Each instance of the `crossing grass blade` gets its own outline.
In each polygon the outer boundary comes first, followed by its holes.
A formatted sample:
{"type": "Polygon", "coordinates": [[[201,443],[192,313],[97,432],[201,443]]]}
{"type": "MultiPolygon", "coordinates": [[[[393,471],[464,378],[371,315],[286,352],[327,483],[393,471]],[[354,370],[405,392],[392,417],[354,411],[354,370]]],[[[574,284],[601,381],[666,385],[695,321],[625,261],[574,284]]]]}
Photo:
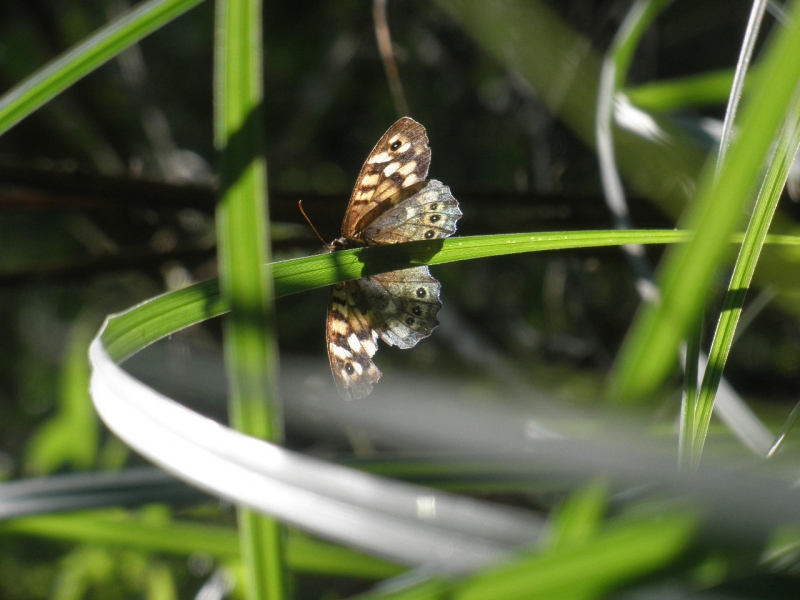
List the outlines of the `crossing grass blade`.
{"type": "MultiPolygon", "coordinates": [[[[232,309],[225,322],[225,354],[229,385],[229,410],[233,427],[251,436],[279,443],[282,437],[277,381],[278,359],[274,314],[273,278],[269,268],[270,245],[267,200],[266,164],[263,145],[264,134],[262,119],[263,89],[261,32],[262,20],[260,0],[220,0],[217,4],[217,29],[215,59],[215,140],[221,156],[220,174],[222,192],[217,211],[217,233],[221,291],[232,309]]],[[[241,507],[237,511],[243,560],[245,597],[251,600],[279,600],[284,597],[284,571],[281,527],[275,520],[241,507]]]]}
{"type": "Polygon", "coordinates": [[[13,88],[0,99],[0,135],[86,75],[156,30],[201,2],[203,0],[149,0],[138,5],[96,32],[84,41],[64,53],[13,88]]]}
{"type": "Polygon", "coordinates": [[[708,431],[715,398],[726,362],[731,348],[746,294],[748,290],[779,201],[800,142],[800,94],[796,94],[791,117],[787,119],[772,156],[738,255],[711,347],[707,369],[703,378],[691,434],[691,448],[692,464],[696,467],[699,461],[708,431]]]}
{"type": "Polygon", "coordinates": [[[659,305],[642,310],[621,349],[609,389],[609,396],[616,401],[627,403],[644,402],[661,383],[676,363],[678,346],[707,298],[715,272],[726,259],[729,251],[728,240],[741,221],[742,209],[752,193],[776,135],[791,103],[797,81],[800,77],[800,53],[796,52],[800,41],[800,2],[792,5],[792,17],[785,28],[778,30],[765,55],[760,76],[760,85],[756,85],[742,116],[740,134],[731,149],[715,185],[712,168],[706,170],[695,202],[684,220],[685,228],[696,233],[689,242],[668,252],[660,271],[659,286],[663,292],[659,305]]]}
{"type": "MultiPolygon", "coordinates": [[[[241,556],[237,533],[233,528],[177,521],[155,522],[133,516],[125,511],[116,510],[80,513],[43,515],[0,521],[0,532],[8,534],[30,535],[46,539],[147,551],[188,557],[200,551],[220,561],[239,560],[241,556]]],[[[288,566],[297,571],[348,576],[369,579],[380,579],[397,575],[403,571],[402,567],[343,547],[316,540],[294,530],[289,530],[286,539],[286,558],[288,566]]]]}

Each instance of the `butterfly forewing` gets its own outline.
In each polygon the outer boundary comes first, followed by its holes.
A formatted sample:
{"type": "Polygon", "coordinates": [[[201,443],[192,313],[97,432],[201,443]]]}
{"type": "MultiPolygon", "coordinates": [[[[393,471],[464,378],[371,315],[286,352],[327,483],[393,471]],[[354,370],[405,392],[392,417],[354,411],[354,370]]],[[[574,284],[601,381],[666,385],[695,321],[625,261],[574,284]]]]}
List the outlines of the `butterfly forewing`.
{"type": "Polygon", "coordinates": [[[399,120],[384,134],[368,157],[357,179],[345,216],[342,229],[343,237],[349,240],[362,241],[361,233],[366,226],[380,214],[402,199],[402,191],[426,180],[431,157],[426,133],[424,127],[412,119],[405,117],[399,120]]]}
{"type": "Polygon", "coordinates": [[[379,380],[381,373],[372,360],[377,348],[378,334],[370,321],[365,300],[360,287],[355,280],[334,285],[331,290],[326,327],[326,340],[331,370],[339,392],[345,399],[358,399],[370,394],[374,383],[379,380]]]}

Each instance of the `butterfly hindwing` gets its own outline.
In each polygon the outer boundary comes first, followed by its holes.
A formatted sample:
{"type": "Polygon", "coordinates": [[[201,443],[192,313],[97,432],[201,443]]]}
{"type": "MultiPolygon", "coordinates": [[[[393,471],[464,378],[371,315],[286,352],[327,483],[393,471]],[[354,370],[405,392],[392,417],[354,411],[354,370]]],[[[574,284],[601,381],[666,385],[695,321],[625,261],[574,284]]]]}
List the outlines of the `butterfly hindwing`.
{"type": "Polygon", "coordinates": [[[437,314],[442,305],[439,299],[440,283],[430,275],[428,268],[424,266],[360,278],[353,283],[360,287],[363,296],[367,302],[367,316],[378,335],[385,343],[405,349],[413,347],[422,339],[429,336],[438,323],[437,314]]]}
{"type": "Polygon", "coordinates": [[[422,182],[426,179],[431,157],[427,136],[424,127],[412,119],[405,117],[399,120],[384,134],[368,157],[357,179],[345,216],[342,229],[343,237],[349,240],[362,241],[361,233],[366,226],[380,214],[403,198],[402,191],[422,182]]]}
{"type": "Polygon", "coordinates": [[[420,190],[383,213],[368,225],[362,233],[362,237],[369,245],[398,243],[408,241],[442,239],[452,235],[456,229],[456,222],[462,215],[457,202],[447,186],[436,180],[427,181],[420,190]]]}

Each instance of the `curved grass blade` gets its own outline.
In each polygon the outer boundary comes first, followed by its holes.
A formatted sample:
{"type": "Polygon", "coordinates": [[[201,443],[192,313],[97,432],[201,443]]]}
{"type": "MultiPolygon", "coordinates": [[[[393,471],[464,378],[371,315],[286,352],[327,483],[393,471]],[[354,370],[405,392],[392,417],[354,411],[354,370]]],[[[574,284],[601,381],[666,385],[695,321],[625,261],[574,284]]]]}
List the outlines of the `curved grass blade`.
{"type": "Polygon", "coordinates": [[[107,425],[123,440],[142,455],[191,484],[233,501],[345,544],[411,565],[428,565],[449,572],[466,572],[501,558],[522,545],[536,544],[542,533],[542,521],[532,513],[420,487],[388,481],[284,449],[279,446],[237,432],[180,405],[127,374],[107,356],[100,338],[96,338],[89,352],[93,367],[91,389],[95,407],[107,425]]]}
{"type": "MultiPolygon", "coordinates": [[[[600,231],[480,236],[447,239],[433,245],[429,242],[416,242],[344,251],[276,262],[270,265],[274,277],[275,295],[279,297],[333,284],[339,281],[358,278],[367,273],[378,273],[421,264],[434,264],[528,252],[610,246],[628,243],[657,244],[684,242],[689,238],[685,232],[669,230],[654,230],[624,231],[606,230],[600,231]]],[[[109,317],[103,335],[103,342],[112,360],[120,361],[157,340],[185,327],[225,313],[230,307],[220,294],[218,279],[212,279],[150,299],[124,312],[109,317]]],[[[785,236],[778,239],[784,243],[800,244],[800,238],[785,236]]]]}
{"type": "MultiPolygon", "coordinates": [[[[446,239],[437,254],[432,257],[428,241],[360,249],[307,257],[272,263],[276,298],[361,277],[370,264],[370,274],[422,264],[436,264],[520,253],[620,245],[625,243],[662,244],[686,242],[690,237],[687,232],[668,230],[639,230],[623,231],[608,230],[601,231],[481,236],[446,239]]],[[[112,360],[120,361],[150,344],[185,327],[223,314],[230,308],[220,295],[218,279],[211,279],[148,300],[124,312],[108,317],[102,340],[112,360]]],[[[768,236],[767,243],[787,245],[800,245],[800,236],[768,236]]]]}
{"type": "Polygon", "coordinates": [[[768,4],[768,0],[755,0],[752,6],[733,80],[725,115],[717,159],[715,175],[718,176],[726,155],[733,131],[733,127],[744,86],[745,78],[751,61],[762,20],[768,4]]]}
{"type": "MultiPolygon", "coordinates": [[[[618,90],[624,82],[640,39],[652,22],[664,8],[670,4],[672,0],[638,0],[631,7],[616,34],[608,53],[602,63],[597,98],[595,136],[604,199],[618,229],[631,229],[632,225],[622,180],[617,167],[613,131],[615,101],[618,97],[618,90]]],[[[636,290],[644,301],[652,302],[657,301],[659,293],[652,280],[652,271],[641,245],[624,245],[623,250],[636,278],[636,290]]]]}

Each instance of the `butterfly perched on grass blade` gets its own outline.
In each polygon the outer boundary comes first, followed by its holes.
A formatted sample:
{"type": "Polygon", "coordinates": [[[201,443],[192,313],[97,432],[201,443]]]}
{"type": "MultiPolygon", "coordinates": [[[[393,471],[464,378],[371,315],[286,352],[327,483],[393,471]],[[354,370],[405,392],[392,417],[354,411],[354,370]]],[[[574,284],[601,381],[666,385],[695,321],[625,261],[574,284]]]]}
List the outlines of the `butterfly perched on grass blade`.
{"type": "MultiPolygon", "coordinates": [[[[452,235],[462,214],[448,187],[436,180],[426,181],[431,154],[424,126],[405,116],[389,128],[369,155],[357,179],[343,222],[342,236],[326,247],[331,251],[364,246],[390,244],[411,241],[441,239],[452,235]]],[[[430,334],[438,323],[436,316],[442,305],[439,299],[440,283],[430,275],[426,265],[332,285],[326,324],[326,341],[332,373],[340,394],[346,399],[358,399],[367,396],[382,374],[372,360],[377,349],[378,339],[401,348],[409,348],[430,334]]]]}

